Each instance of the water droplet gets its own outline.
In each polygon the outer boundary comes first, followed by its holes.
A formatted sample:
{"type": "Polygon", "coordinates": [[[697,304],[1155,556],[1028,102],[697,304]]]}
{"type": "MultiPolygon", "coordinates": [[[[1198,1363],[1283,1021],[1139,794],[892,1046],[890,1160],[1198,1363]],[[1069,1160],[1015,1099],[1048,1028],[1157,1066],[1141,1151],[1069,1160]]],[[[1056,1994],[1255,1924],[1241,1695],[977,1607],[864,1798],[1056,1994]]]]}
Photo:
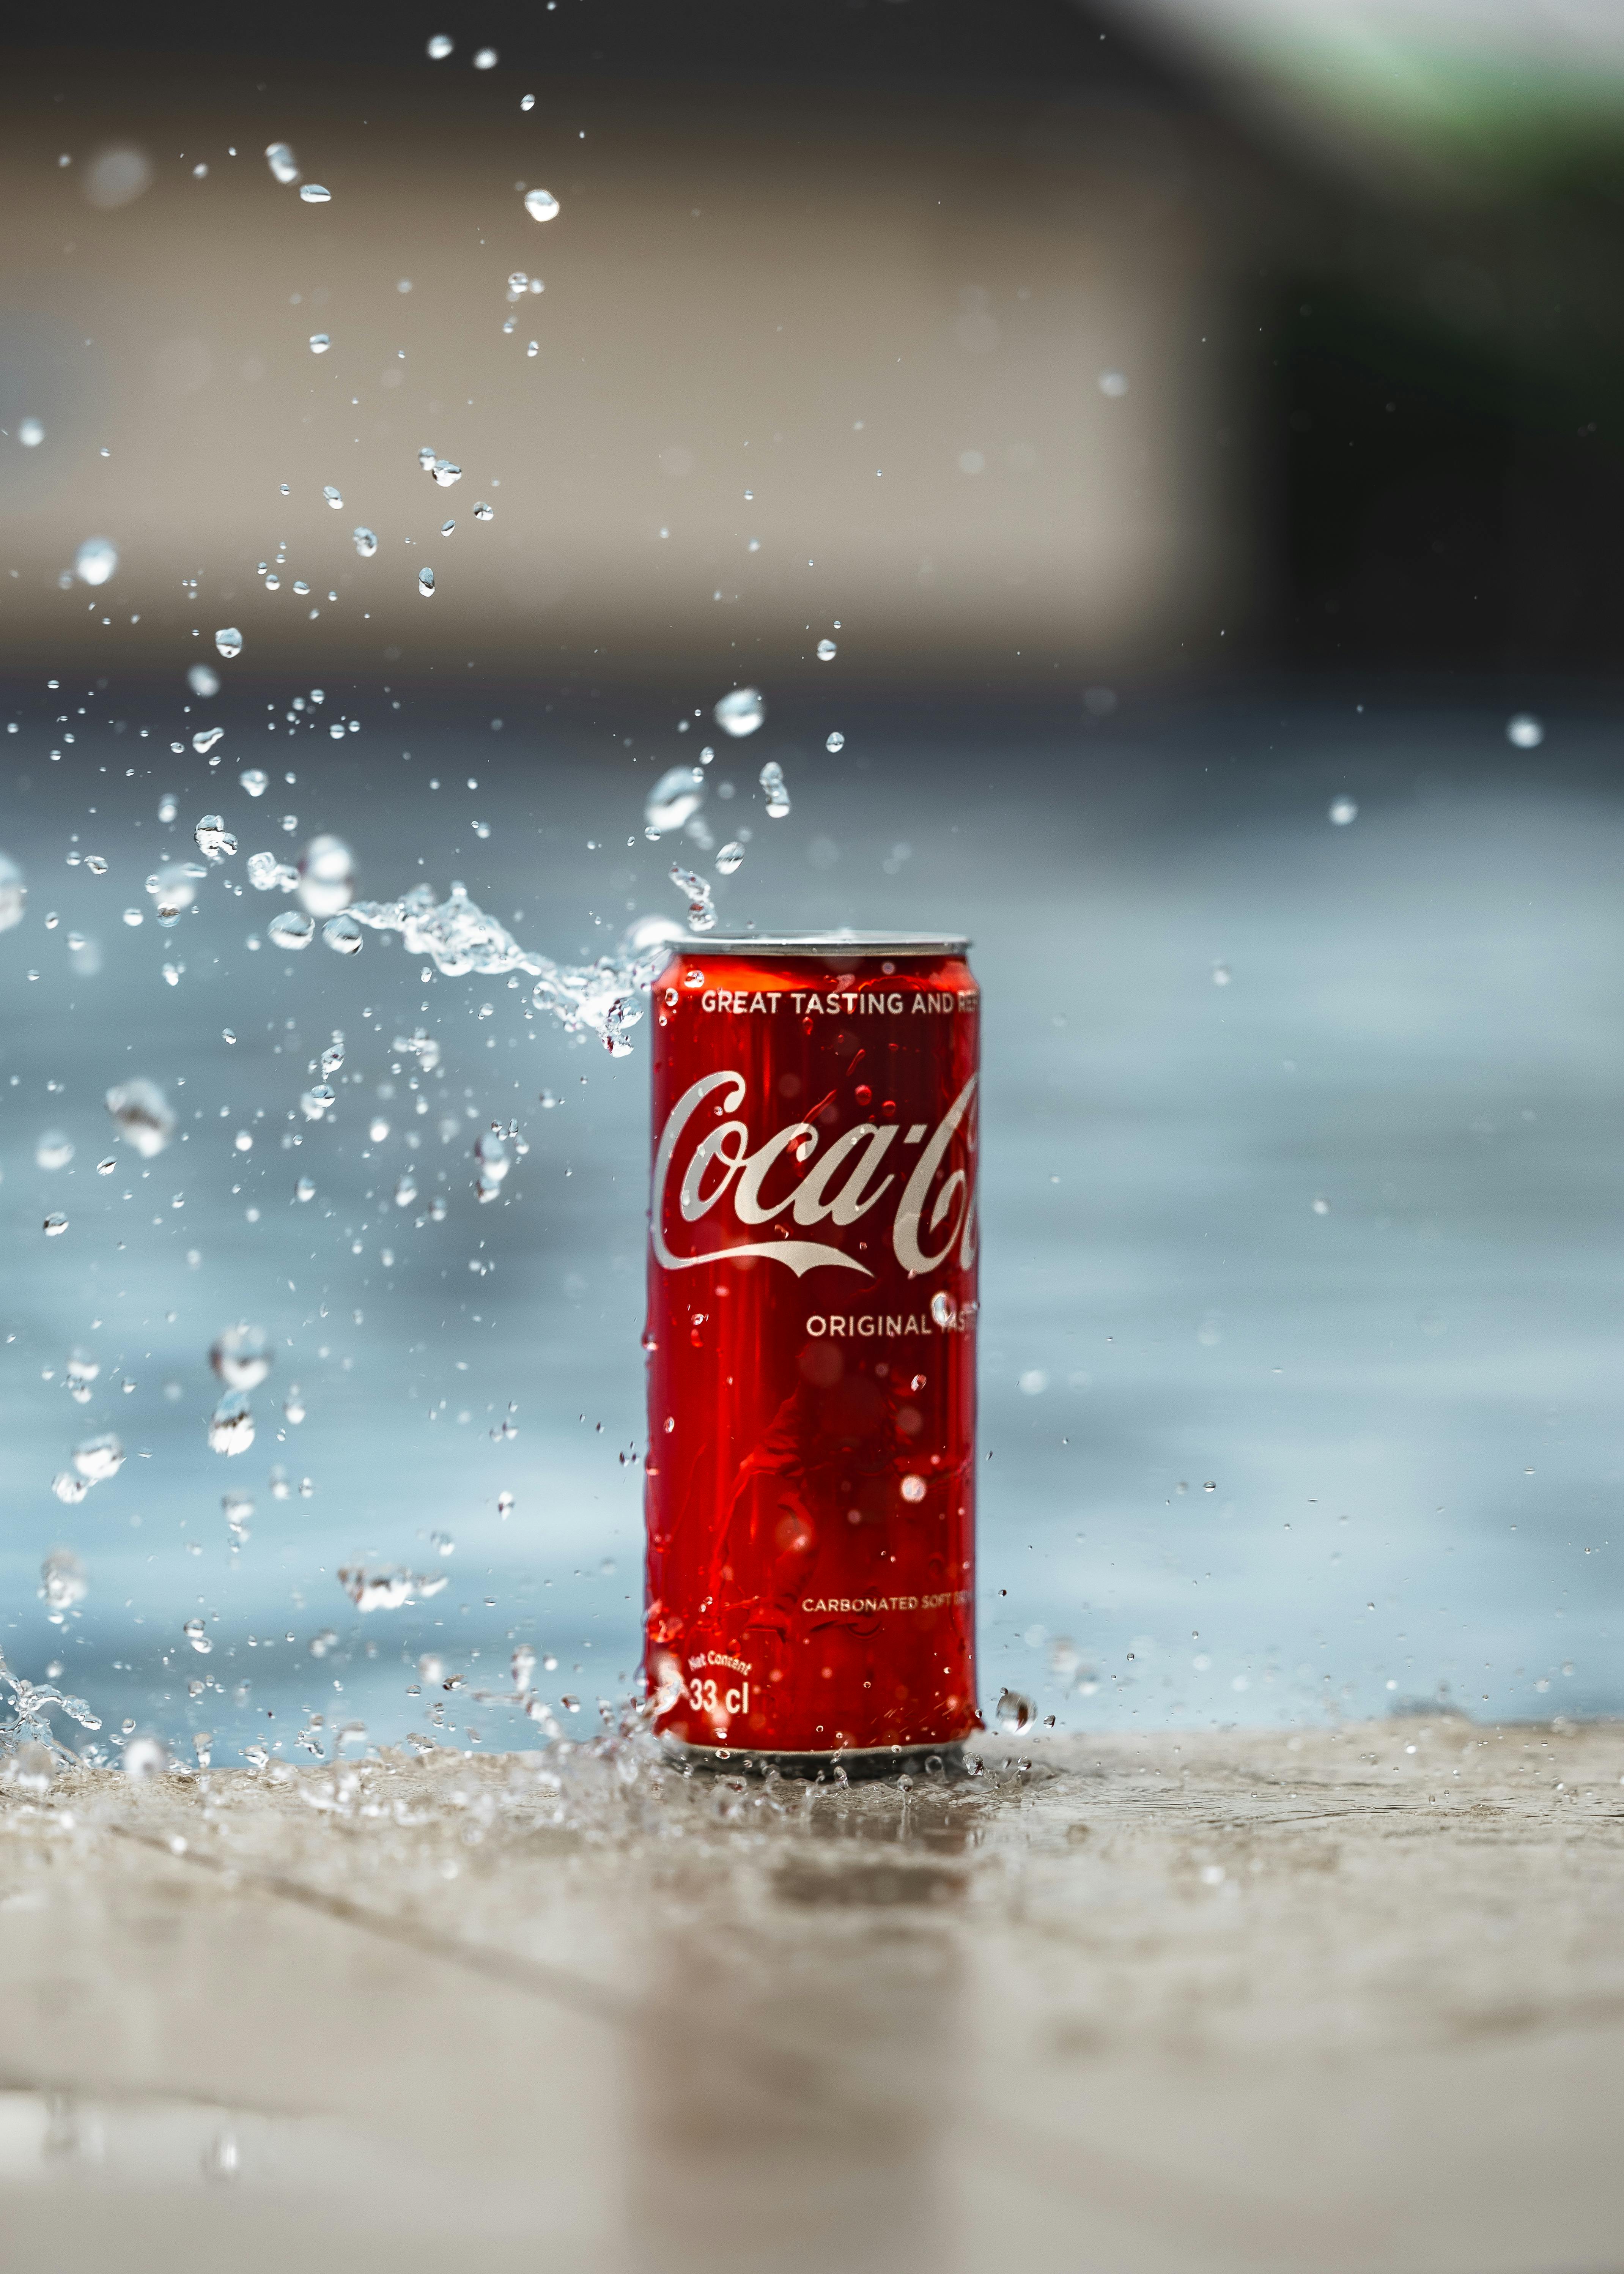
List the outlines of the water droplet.
{"type": "Polygon", "coordinates": [[[111,1430],[106,1430],[98,1437],[88,1437],[72,1449],[72,1465],[87,1485],[106,1485],[109,1476],[117,1476],[125,1463],[125,1449],[111,1430]]]}
{"type": "Polygon", "coordinates": [[[218,694],[221,681],[213,669],[205,664],[198,663],[190,667],[186,674],[188,683],[194,694],[204,699],[211,698],[218,694]]]}
{"type": "Polygon", "coordinates": [[[88,1592],[88,1577],[84,1564],[73,1551],[59,1547],[47,1555],[41,1568],[41,1594],[49,1611],[59,1617],[85,1599],[88,1592]]]}
{"type": "Polygon", "coordinates": [[[417,1197],[417,1189],[410,1171],[402,1173],[395,1187],[394,1196],[395,1206],[403,1209],[411,1206],[417,1197]]]}
{"type": "Polygon", "coordinates": [[[193,1650],[199,1654],[208,1654],[212,1650],[212,1643],[207,1636],[204,1618],[196,1615],[184,1622],[183,1633],[193,1650]]]}
{"type": "Polygon", "coordinates": [[[825,749],[831,754],[836,754],[845,748],[846,738],[843,733],[837,730],[830,733],[826,739],[825,749]]]}
{"type": "Polygon", "coordinates": [[[146,888],[154,901],[157,920],[163,928],[172,928],[184,910],[195,901],[195,881],[207,872],[194,863],[171,863],[147,878],[146,888]]]}
{"type": "Polygon", "coordinates": [[[1118,399],[1125,395],[1129,390],[1129,380],[1124,373],[1114,370],[1105,370],[1099,374],[1097,381],[1099,391],[1108,398],[1118,399]]]}
{"type": "Polygon", "coordinates": [[[1040,1369],[1028,1369],[1019,1376],[1018,1387],[1021,1394],[1030,1397],[1043,1394],[1049,1386],[1049,1377],[1046,1371],[1040,1369]]]}
{"type": "Polygon", "coordinates": [[[335,1103],[335,1094],[330,1087],[324,1083],[314,1086],[302,1094],[298,1103],[306,1118],[312,1121],[320,1121],[335,1103]]]}
{"type": "Polygon", "coordinates": [[[444,1591],[448,1583],[448,1575],[415,1575],[401,1568],[388,1567],[374,1570],[354,1566],[339,1569],[335,1577],[357,1609],[365,1615],[380,1609],[394,1609],[417,1598],[428,1599],[444,1591]]]}
{"type": "Polygon", "coordinates": [[[331,192],[323,185],[307,182],[302,185],[299,192],[301,200],[312,204],[330,202],[331,192]]]}
{"type": "Polygon", "coordinates": [[[438,61],[448,57],[454,49],[454,41],[449,35],[440,34],[431,37],[427,43],[426,52],[431,59],[438,61]]]}
{"type": "Polygon", "coordinates": [[[71,1139],[64,1133],[58,1131],[47,1131],[37,1141],[34,1152],[35,1163],[43,1170],[55,1171],[68,1165],[74,1156],[75,1148],[71,1139]]]}
{"type": "Polygon", "coordinates": [[[769,817],[776,819],[786,817],[791,809],[791,802],[786,784],[782,768],[777,762],[769,760],[762,768],[759,778],[761,786],[766,794],[766,810],[769,817]]]}
{"type": "Polygon", "coordinates": [[[838,652],[836,643],[831,639],[825,637],[818,642],[816,651],[818,659],[824,661],[834,659],[838,652]]]}
{"type": "Polygon", "coordinates": [[[474,69],[484,71],[493,68],[499,60],[496,49],[488,47],[477,51],[472,59],[474,69]]]}
{"type": "Polygon", "coordinates": [[[26,888],[22,870],[9,855],[0,851],[0,931],[10,930],[21,921],[26,907],[26,888]]]}
{"type": "Polygon", "coordinates": [[[296,1199],[302,1203],[307,1202],[315,1196],[316,1186],[313,1179],[306,1174],[299,1178],[295,1188],[296,1199]]]}
{"type": "Polygon", "coordinates": [[[108,581],[117,568],[119,556],[116,546],[106,538],[93,537],[80,545],[75,555],[74,572],[79,580],[91,586],[100,586],[108,581]]]}
{"type": "Polygon", "coordinates": [[[139,1735],[132,1737],[122,1750],[122,1766],[124,1773],[132,1781],[145,1781],[164,1773],[169,1766],[169,1756],[162,1740],[151,1736],[139,1735]]]}
{"type": "Polygon", "coordinates": [[[1543,721],[1532,714],[1519,713],[1507,719],[1505,731],[1507,740],[1515,747],[1525,749],[1536,748],[1544,742],[1545,731],[1543,721]]]}
{"type": "Polygon", "coordinates": [[[1312,1202],[1312,1212],[1322,1216],[1329,1214],[1331,1205],[1327,1198],[1321,1196],[1316,1196],[1312,1202]]]}
{"type": "Polygon", "coordinates": [[[343,504],[342,493],[335,486],[325,485],[323,488],[323,495],[330,508],[335,510],[341,510],[343,504]]]}
{"type": "Polygon", "coordinates": [[[312,352],[316,355],[325,354],[331,346],[331,339],[329,334],[319,332],[310,335],[309,343],[312,352]]]}
{"type": "Polygon", "coordinates": [[[476,1141],[473,1153],[479,1166],[475,1192],[482,1201],[488,1201],[495,1197],[499,1187],[508,1173],[511,1163],[503,1139],[493,1131],[485,1131],[476,1141]]]}
{"type": "Polygon", "coordinates": [[[247,768],[238,777],[239,787],[250,796],[257,798],[263,795],[268,785],[268,776],[263,770],[257,768],[247,768]]]}
{"type": "Polygon", "coordinates": [[[504,1520],[511,1514],[515,1504],[515,1496],[512,1492],[504,1490],[499,1493],[497,1498],[497,1508],[499,1515],[504,1520]]]}
{"type": "Polygon", "coordinates": [[[357,552],[363,558],[372,558],[377,553],[379,540],[374,531],[363,525],[357,525],[353,531],[352,535],[357,552]]]}
{"type": "Polygon", "coordinates": [[[222,1495],[222,1506],[228,1527],[235,1539],[244,1541],[249,1536],[248,1525],[254,1513],[254,1502],[252,1498],[241,1493],[229,1491],[222,1495]]]}
{"type": "Polygon", "coordinates": [[[743,846],[736,841],[730,841],[723,846],[717,854],[715,863],[718,872],[724,877],[733,876],[742,864],[745,855],[743,846]]]}
{"type": "Polygon", "coordinates": [[[218,744],[224,735],[224,728],[219,727],[199,730],[192,735],[192,748],[198,754],[206,754],[218,744]]]}
{"type": "Polygon", "coordinates": [[[299,169],[290,147],[282,142],[274,142],[267,146],[265,155],[274,179],[281,184],[289,184],[298,179],[299,169]]]}
{"type": "Polygon", "coordinates": [[[733,737],[744,737],[755,732],[763,724],[766,714],[765,700],[758,689],[748,687],[733,689],[715,704],[713,713],[716,723],[733,737]]]}
{"type": "Polygon", "coordinates": [[[438,486],[452,486],[462,478],[462,471],[461,467],[445,459],[435,458],[432,470],[433,479],[438,486]]]}
{"type": "Polygon", "coordinates": [[[207,1441],[211,1449],[228,1457],[239,1456],[253,1445],[255,1432],[253,1418],[246,1394],[237,1392],[222,1397],[213,1411],[207,1427],[207,1441]]]}
{"type": "Polygon", "coordinates": [[[36,448],[44,439],[46,431],[42,424],[36,417],[26,416],[19,421],[16,437],[22,447],[29,448],[36,448]]]}
{"type": "Polygon", "coordinates": [[[323,938],[327,945],[337,953],[346,955],[353,955],[360,951],[364,944],[363,930],[352,916],[342,914],[328,920],[323,928],[323,938]]]}
{"type": "Polygon", "coordinates": [[[705,794],[704,776],[695,765],[675,765],[665,771],[650,791],[645,801],[645,823],[650,838],[680,828],[702,806],[705,794]]]}
{"type": "Polygon", "coordinates": [[[940,1291],[932,1297],[929,1307],[932,1320],[939,1329],[950,1329],[955,1325],[958,1314],[956,1303],[951,1296],[944,1291],[940,1291]]]}
{"type": "Polygon", "coordinates": [[[234,856],[238,849],[237,839],[225,826],[222,817],[216,815],[207,815],[199,819],[193,833],[199,848],[212,863],[234,856]]]}
{"type": "Polygon", "coordinates": [[[545,189],[538,188],[528,192],[524,198],[525,209],[535,221],[545,222],[555,218],[560,210],[560,203],[556,197],[545,189]]]}
{"type": "Polygon", "coordinates": [[[272,919],[267,928],[268,936],[277,946],[289,950],[302,950],[309,945],[316,929],[310,915],[287,909],[272,919]]]}
{"type": "Polygon", "coordinates": [[[211,1367],[229,1389],[248,1391],[264,1381],[272,1367],[273,1353],[269,1338],[262,1328],[241,1321],[222,1334],[212,1345],[209,1355],[211,1367]]]}
{"type": "Polygon", "coordinates": [[[1015,1690],[1005,1689],[1001,1691],[996,1708],[997,1725],[1003,1733],[1011,1735],[1020,1733],[1029,1728],[1035,1717],[1036,1708],[1031,1698],[1015,1690]]]}
{"type": "Polygon", "coordinates": [[[423,597],[432,597],[436,587],[435,573],[432,567],[425,566],[419,569],[417,576],[417,589],[423,597]]]}
{"type": "Polygon", "coordinates": [[[494,518],[494,510],[492,506],[484,501],[475,504],[472,509],[473,516],[477,521],[488,522],[494,518]]]}
{"type": "Polygon", "coordinates": [[[324,834],[312,839],[301,854],[298,863],[298,897],[306,912],[319,919],[336,915],[349,906],[354,895],[354,857],[349,844],[335,835],[324,834]]]}
{"type": "Polygon", "coordinates": [[[1219,988],[1228,987],[1231,983],[1232,975],[1229,967],[1222,962],[1213,965],[1211,975],[1213,984],[1219,988]]]}
{"type": "Polygon", "coordinates": [[[245,872],[250,884],[255,890],[267,891],[277,888],[291,890],[297,882],[297,870],[278,862],[274,855],[268,852],[260,852],[250,855],[245,865],[245,872]]]}
{"type": "Polygon", "coordinates": [[[536,99],[533,94],[526,94],[521,100],[521,110],[527,112],[534,108],[536,99]]]}
{"type": "Polygon", "coordinates": [[[71,1471],[64,1471],[57,1474],[52,1480],[52,1490],[56,1496],[64,1503],[73,1505],[83,1502],[90,1488],[88,1481],[71,1471]]]}
{"type": "Polygon", "coordinates": [[[688,900],[688,920],[690,929],[696,932],[704,932],[715,928],[716,914],[712,902],[712,891],[709,881],[692,870],[673,863],[669,872],[679,891],[685,894],[688,900]]]}
{"type": "Polygon", "coordinates": [[[1328,818],[1333,825],[1339,826],[1348,826],[1357,817],[1358,808],[1356,802],[1347,797],[1339,797],[1332,802],[1327,810],[1328,818]]]}
{"type": "Polygon", "coordinates": [[[174,1135],[177,1119],[161,1088],[148,1079],[138,1077],[109,1089],[104,1103],[123,1140],[132,1146],[142,1157],[152,1158],[167,1148],[174,1135]]]}
{"type": "Polygon", "coordinates": [[[903,1477],[900,1481],[900,1493],[904,1500],[911,1503],[916,1503],[925,1499],[927,1489],[926,1480],[918,1475],[909,1474],[903,1477]]]}
{"type": "Polygon", "coordinates": [[[239,629],[232,627],[217,629],[214,636],[215,646],[220,655],[226,659],[233,659],[241,653],[243,646],[243,635],[239,629]]]}

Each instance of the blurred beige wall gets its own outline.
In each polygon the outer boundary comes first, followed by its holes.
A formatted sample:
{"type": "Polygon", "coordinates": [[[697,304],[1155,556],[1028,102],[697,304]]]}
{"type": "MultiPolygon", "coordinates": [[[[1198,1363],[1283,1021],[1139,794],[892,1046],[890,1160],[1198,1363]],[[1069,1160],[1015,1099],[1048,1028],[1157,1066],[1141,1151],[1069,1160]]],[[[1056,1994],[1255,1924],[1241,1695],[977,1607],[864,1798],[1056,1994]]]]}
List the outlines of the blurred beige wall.
{"type": "Polygon", "coordinates": [[[688,658],[706,671],[801,654],[829,633],[854,675],[1000,675],[1019,653],[1132,666],[1237,621],[1250,579],[1250,550],[1222,373],[1230,273],[1246,248],[1218,158],[1191,132],[1147,109],[541,83],[529,114],[508,87],[447,86],[443,109],[363,84],[244,93],[145,77],[92,103],[12,79],[0,173],[8,223],[0,256],[0,636],[14,666],[99,656],[164,668],[212,654],[215,627],[238,625],[252,663],[544,666],[564,651],[620,671],[688,658]],[[60,584],[86,538],[110,539],[120,565],[102,586],[60,584]],[[263,151],[285,139],[325,205],[274,180],[263,151]],[[526,214],[520,184],[553,192],[562,210],[543,225],[526,214]],[[419,470],[424,444],[464,470],[449,489],[419,470]],[[546,287],[510,305],[508,277],[522,269],[546,287]],[[355,526],[377,532],[376,557],[357,556],[355,526]]]}

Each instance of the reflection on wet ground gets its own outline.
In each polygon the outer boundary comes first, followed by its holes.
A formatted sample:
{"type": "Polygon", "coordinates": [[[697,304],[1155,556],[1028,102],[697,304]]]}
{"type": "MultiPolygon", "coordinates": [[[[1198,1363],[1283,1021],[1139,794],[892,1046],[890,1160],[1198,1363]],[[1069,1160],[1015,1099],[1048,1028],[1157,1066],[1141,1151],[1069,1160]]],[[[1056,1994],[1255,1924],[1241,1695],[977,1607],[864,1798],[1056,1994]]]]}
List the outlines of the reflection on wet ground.
{"type": "MultiPolygon", "coordinates": [[[[1009,1683],[1068,1728],[1303,1721],[1448,1695],[1479,1715],[1616,1710],[1617,1315],[1624,832],[1610,719],[1551,717],[1538,751],[1511,750],[1499,714],[1295,703],[1122,709],[1084,725],[1017,707],[978,719],[846,708],[839,757],[781,705],[758,737],[718,754],[708,813],[753,830],[742,869],[716,884],[726,922],[965,926],[985,992],[982,1698],[1009,1683]],[[771,757],[793,781],[793,814],[767,820],[756,777],[771,757]]],[[[46,757],[50,704],[28,692],[0,838],[31,879],[27,917],[0,938],[10,1011],[0,1062],[0,1224],[8,1260],[0,1359],[0,1647],[34,1680],[56,1660],[117,1740],[128,1722],[235,1762],[256,1741],[287,1758],[418,1733],[505,1749],[529,1734],[505,1675],[515,1643],[536,1648],[549,1704],[574,1733],[630,1686],[638,1651],[644,1062],[574,1047],[501,982],[441,979],[376,937],[356,956],[274,951],[244,862],[337,830],[369,898],[457,877],[527,944],[572,958],[613,941],[634,909],[681,910],[641,815],[655,769],[685,752],[666,719],[613,738],[504,705],[504,732],[348,702],[365,731],[337,744],[275,744],[295,780],[250,797],[233,775],[271,746],[245,691],[211,771],[168,691],[117,697],[127,733],[90,716],[58,764],[46,757]],[[212,1344],[244,1319],[271,1338],[253,1446],[229,1458],[208,1449],[212,1344]],[[169,931],[122,921],[205,811],[222,812],[241,842],[169,931]],[[130,1077],[160,1078],[180,1119],[175,1141],[148,1160],[113,1137],[103,1094],[130,1077]],[[445,1581],[438,1594],[360,1615],[335,1575],[359,1565],[445,1581]],[[115,1429],[128,1457],[71,1505],[51,1492],[75,1445],[115,1429]],[[492,1205],[477,1202],[473,1142],[496,1119],[525,1141],[492,1205]],[[61,1610],[36,1594],[48,1555],[77,1555],[88,1591],[61,1610]],[[339,1029],[335,1111],[312,1121],[299,1104],[339,1029]],[[423,1029],[440,1064],[393,1047],[423,1029]]]]}
{"type": "Polygon", "coordinates": [[[1303,2268],[1487,2274],[1608,2267],[1624,2205],[1610,2133],[1624,2065],[1624,1968],[1616,1926],[1624,1741],[1618,1728],[1481,1727],[1449,1715],[1323,1732],[1049,1741],[1022,1760],[987,1747],[980,1777],[937,1789],[812,1787],[675,1773],[634,1734],[560,1758],[396,1754],[342,1768],[129,1779],[75,1771],[46,1792],[0,1798],[0,2211],[20,2266],[114,2248],[124,2266],[268,2268],[319,2238],[364,2270],[416,2253],[528,2247],[569,2268],[967,2270],[1019,2257],[1109,2274],[1303,2268]]]}

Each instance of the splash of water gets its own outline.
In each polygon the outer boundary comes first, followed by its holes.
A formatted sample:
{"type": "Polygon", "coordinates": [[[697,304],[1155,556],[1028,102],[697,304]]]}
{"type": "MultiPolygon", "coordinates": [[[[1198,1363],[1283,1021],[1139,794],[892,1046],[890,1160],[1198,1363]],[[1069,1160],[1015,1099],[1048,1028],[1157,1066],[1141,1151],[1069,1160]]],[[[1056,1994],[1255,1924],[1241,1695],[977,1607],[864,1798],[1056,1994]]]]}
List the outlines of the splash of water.
{"type": "Polygon", "coordinates": [[[530,998],[536,1008],[557,1019],[567,1032],[596,1034],[613,1057],[630,1054],[625,1031],[643,1018],[643,1004],[680,930],[656,920],[634,926],[617,953],[579,967],[561,965],[522,946],[499,921],[481,909],[460,883],[454,883],[445,901],[436,901],[432,886],[423,883],[395,901],[356,901],[349,912],[357,922],[380,933],[398,933],[408,953],[425,958],[445,976],[526,975],[535,982],[530,998]]]}
{"type": "Polygon", "coordinates": [[[41,1748],[54,1768],[77,1765],[77,1757],[56,1739],[47,1718],[48,1709],[53,1707],[92,1732],[102,1726],[84,1699],[64,1694],[51,1684],[36,1685],[12,1672],[0,1654],[0,1763],[26,1758],[28,1749],[41,1748]]]}

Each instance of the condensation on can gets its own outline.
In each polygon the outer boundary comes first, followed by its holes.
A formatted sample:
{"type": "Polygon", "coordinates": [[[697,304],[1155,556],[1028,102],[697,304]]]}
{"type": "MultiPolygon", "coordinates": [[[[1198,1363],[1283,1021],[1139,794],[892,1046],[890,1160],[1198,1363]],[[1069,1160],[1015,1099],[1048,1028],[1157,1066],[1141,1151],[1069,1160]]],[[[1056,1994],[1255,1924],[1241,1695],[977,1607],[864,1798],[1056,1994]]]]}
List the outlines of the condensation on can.
{"type": "Polygon", "coordinates": [[[976,1728],[974,1603],[978,996],[961,939],[811,936],[773,942],[712,940],[678,949],[655,986],[648,1367],[646,1675],[662,1733],[706,1755],[877,1763],[957,1743],[976,1728]]]}

